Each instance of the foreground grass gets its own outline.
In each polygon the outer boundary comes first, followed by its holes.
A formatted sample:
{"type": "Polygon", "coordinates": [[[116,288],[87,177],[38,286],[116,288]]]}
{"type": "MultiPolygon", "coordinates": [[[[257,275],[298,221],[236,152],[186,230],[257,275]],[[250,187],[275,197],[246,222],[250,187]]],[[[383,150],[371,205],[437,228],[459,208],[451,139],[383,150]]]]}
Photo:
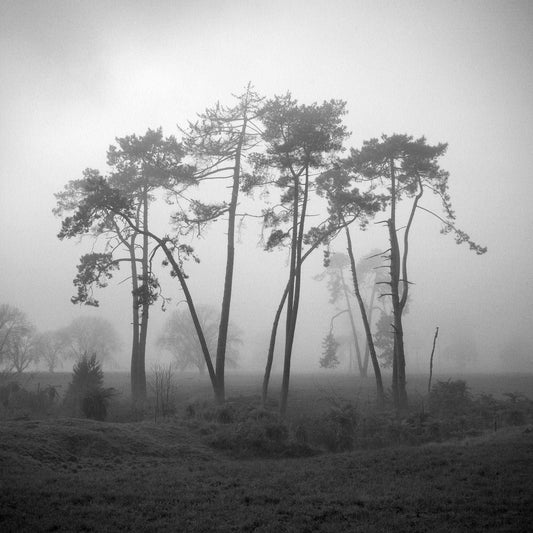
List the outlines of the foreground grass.
{"type": "Polygon", "coordinates": [[[530,428],[512,429],[460,442],[321,455],[307,458],[235,460],[206,446],[200,435],[179,422],[111,424],[80,420],[0,422],[0,530],[5,532],[68,531],[219,531],[294,532],[481,531],[533,532],[533,433],[530,428]]]}

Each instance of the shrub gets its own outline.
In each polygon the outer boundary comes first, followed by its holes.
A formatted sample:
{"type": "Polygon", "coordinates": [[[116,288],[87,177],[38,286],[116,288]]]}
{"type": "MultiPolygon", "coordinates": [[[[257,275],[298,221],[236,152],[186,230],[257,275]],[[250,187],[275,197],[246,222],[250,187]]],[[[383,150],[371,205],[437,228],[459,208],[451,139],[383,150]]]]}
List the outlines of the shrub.
{"type": "Polygon", "coordinates": [[[246,419],[237,423],[220,425],[211,436],[210,443],[213,447],[227,451],[234,455],[247,457],[266,456],[293,455],[293,445],[289,441],[289,432],[287,426],[280,420],[276,422],[269,420],[246,419]]]}
{"type": "Polygon", "coordinates": [[[446,418],[464,414],[472,407],[472,398],[466,383],[464,380],[449,380],[447,381],[439,381],[432,387],[429,398],[429,407],[432,415],[446,418]]]}
{"type": "Polygon", "coordinates": [[[351,403],[347,402],[343,404],[335,403],[328,411],[317,419],[312,420],[307,429],[308,438],[311,443],[324,448],[329,451],[338,452],[352,450],[354,446],[355,432],[357,424],[357,417],[355,407],[351,403]]]}
{"type": "Polygon", "coordinates": [[[65,398],[65,404],[74,416],[78,416],[82,413],[85,417],[100,420],[105,420],[110,399],[116,394],[113,388],[104,389],[103,384],[104,375],[100,363],[96,358],[96,353],[90,357],[85,353],[74,366],[73,369],[72,381],[69,385],[65,398]]]}
{"type": "Polygon", "coordinates": [[[10,382],[0,388],[0,398],[1,406],[6,414],[10,416],[23,417],[40,417],[50,415],[56,406],[56,401],[59,396],[55,387],[49,385],[43,388],[38,386],[37,390],[30,391],[25,389],[18,382],[10,382]]]}
{"type": "Polygon", "coordinates": [[[153,394],[154,406],[154,417],[156,421],[159,416],[164,417],[175,414],[175,399],[177,386],[175,382],[172,365],[164,366],[158,363],[152,367],[152,377],[150,383],[150,388],[153,394]]]}

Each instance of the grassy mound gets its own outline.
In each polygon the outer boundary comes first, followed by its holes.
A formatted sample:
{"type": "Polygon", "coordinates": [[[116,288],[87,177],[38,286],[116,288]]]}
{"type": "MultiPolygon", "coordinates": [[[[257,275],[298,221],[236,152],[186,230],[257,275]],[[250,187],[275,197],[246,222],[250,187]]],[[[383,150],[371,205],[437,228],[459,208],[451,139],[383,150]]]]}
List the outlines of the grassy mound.
{"type": "Polygon", "coordinates": [[[533,518],[530,504],[533,497],[533,429],[529,426],[512,428],[454,443],[430,444],[417,447],[397,447],[295,458],[236,460],[207,447],[201,434],[177,422],[125,424],[113,424],[82,420],[0,422],[1,441],[0,450],[0,530],[10,532],[65,531],[131,532],[200,531],[315,532],[446,531],[533,531],[533,518]]]}

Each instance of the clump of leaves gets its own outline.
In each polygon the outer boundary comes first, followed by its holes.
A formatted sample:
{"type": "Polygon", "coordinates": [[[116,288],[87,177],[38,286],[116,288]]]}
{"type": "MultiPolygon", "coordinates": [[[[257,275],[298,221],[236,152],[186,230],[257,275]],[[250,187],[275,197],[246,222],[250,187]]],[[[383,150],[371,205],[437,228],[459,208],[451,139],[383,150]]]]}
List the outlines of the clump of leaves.
{"type": "Polygon", "coordinates": [[[104,374],[100,363],[97,359],[95,354],[89,357],[85,352],[73,368],[72,382],[69,385],[65,399],[65,403],[73,415],[78,416],[82,414],[87,418],[98,420],[105,420],[110,399],[116,394],[113,388],[103,388],[104,374]]]}

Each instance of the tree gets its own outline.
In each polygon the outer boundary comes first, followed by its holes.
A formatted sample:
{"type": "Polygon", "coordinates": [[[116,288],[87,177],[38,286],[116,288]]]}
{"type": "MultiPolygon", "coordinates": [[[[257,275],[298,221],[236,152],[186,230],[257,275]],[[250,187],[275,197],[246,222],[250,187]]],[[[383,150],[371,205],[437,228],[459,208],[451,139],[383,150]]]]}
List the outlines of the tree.
{"type": "Polygon", "coordinates": [[[306,238],[305,225],[310,191],[312,187],[311,173],[327,166],[330,157],[336,152],[340,151],[347,132],[342,122],[342,118],[345,113],[345,102],[334,100],[320,104],[300,105],[288,94],[267,101],[259,113],[264,127],[262,137],[266,145],[266,153],[257,158],[258,167],[266,167],[275,169],[280,173],[275,185],[281,190],[280,202],[278,210],[272,208],[264,212],[265,225],[272,228],[265,248],[270,249],[282,245],[288,245],[290,251],[288,283],[286,288],[287,296],[281,299],[286,300],[287,308],[285,326],[285,347],[280,409],[282,416],[286,413],[289,388],[292,349],[294,341],[301,291],[301,271],[304,253],[303,249],[306,238]]]}
{"type": "Polygon", "coordinates": [[[14,370],[18,373],[22,373],[25,370],[34,362],[38,361],[38,356],[34,348],[34,342],[36,329],[23,312],[17,308],[3,303],[0,307],[0,361],[8,371],[14,370]]]}
{"type": "MultiPolygon", "coordinates": [[[[219,118],[209,113],[199,121],[207,124],[206,129],[198,124],[197,136],[194,131],[187,140],[187,145],[192,155],[208,159],[216,148],[222,150],[226,147],[227,152],[199,172],[185,161],[185,154],[181,153],[172,158],[172,172],[165,170],[154,173],[157,178],[168,178],[168,182],[159,180],[157,185],[168,192],[167,200],[177,209],[172,215],[173,235],[155,233],[150,229],[145,228],[136,216],[136,205],[134,199],[129,195],[111,177],[105,178],[95,171],[85,182],[86,194],[79,204],[74,216],[65,222],[62,233],[66,236],[75,235],[91,226],[93,220],[99,220],[109,213],[116,217],[134,232],[150,239],[155,243],[151,256],[159,249],[166,255],[163,263],[171,266],[171,275],[176,278],[183,293],[198,336],[216,399],[220,402],[224,402],[224,380],[225,350],[233,274],[234,248],[234,217],[239,186],[246,188],[250,186],[249,179],[242,172],[241,155],[248,138],[247,126],[250,122],[248,113],[252,110],[253,98],[248,90],[235,107],[242,114],[219,118]],[[190,258],[198,260],[191,245],[181,243],[181,238],[215,220],[228,212],[228,251],[224,292],[215,369],[187,280],[187,275],[184,270],[184,261],[190,258]],[[217,173],[229,170],[233,179],[231,203],[206,204],[185,196],[184,191],[203,180],[214,179],[217,173]]],[[[224,109],[217,107],[217,112],[226,113],[224,109]]],[[[163,153],[161,162],[168,162],[163,153]]]]}
{"type": "Polygon", "coordinates": [[[35,343],[35,350],[41,360],[44,360],[49,372],[53,373],[57,367],[62,365],[62,358],[64,357],[65,347],[65,339],[60,331],[47,331],[36,336],[35,343]]]}
{"type": "Polygon", "coordinates": [[[382,368],[392,368],[393,364],[394,346],[394,335],[393,324],[394,322],[392,314],[382,311],[375,327],[374,344],[378,351],[378,356],[381,361],[382,368]]]}
{"type": "Polygon", "coordinates": [[[181,164],[185,153],[181,144],[172,136],[164,138],[161,129],[154,130],[148,129],[144,136],[132,135],[116,139],[118,146],[110,146],[107,155],[107,161],[111,171],[105,180],[96,169],[86,169],[83,179],[69,182],[62,193],[57,194],[58,205],[54,212],[59,216],[72,213],[63,219],[60,239],[86,235],[96,238],[105,237],[104,253],[89,253],[81,257],[74,283],[79,292],[71,302],[95,306],[100,304],[93,295],[94,288],[104,288],[122,261],[130,265],[132,289],[132,325],[131,388],[134,401],[143,401],[146,396],[146,345],[148,330],[149,308],[160,296],[159,283],[153,273],[151,259],[155,245],[149,236],[149,208],[156,190],[170,187],[178,182],[193,183],[192,172],[189,165],[181,164]],[[123,208],[127,205],[132,223],[127,223],[102,201],[99,205],[94,186],[102,179],[115,191],[115,198],[120,197],[123,208]]]}
{"type": "Polygon", "coordinates": [[[414,140],[411,136],[395,134],[391,136],[383,135],[380,140],[374,139],[364,142],[362,148],[357,150],[352,149],[350,157],[345,160],[344,169],[356,181],[368,184],[375,190],[380,189],[385,196],[389,217],[385,223],[388,229],[390,261],[390,295],[392,302],[394,326],[393,393],[395,406],[400,410],[407,408],[407,400],[402,316],[406,305],[409,292],[408,262],[409,240],[410,232],[416,211],[420,209],[435,215],[444,225],[442,233],[454,232],[457,244],[465,242],[478,254],[486,253],[486,249],[473,242],[466,233],[455,226],[455,218],[448,189],[448,174],[438,166],[438,159],[443,156],[447,148],[447,144],[428,145],[424,137],[414,140]],[[445,219],[432,212],[418,204],[425,190],[432,192],[440,199],[445,219]],[[407,210],[407,220],[403,228],[398,223],[397,203],[404,199],[412,200],[407,210]],[[403,229],[403,245],[400,245],[399,232],[403,229]]]}
{"type": "MultiPolygon", "coordinates": [[[[206,372],[206,365],[195,327],[188,309],[174,311],[168,319],[157,341],[158,346],[166,350],[173,356],[178,368],[182,371],[189,367],[197,367],[201,375],[206,372]]],[[[198,306],[198,315],[210,352],[215,354],[219,330],[216,310],[210,306],[198,306]]],[[[239,345],[242,344],[238,328],[230,323],[227,336],[226,359],[226,365],[235,367],[237,363],[239,345]]]]}
{"type": "MultiPolygon", "coordinates": [[[[361,287],[366,293],[367,301],[366,305],[368,316],[368,320],[371,325],[374,325],[374,312],[379,309],[383,312],[384,309],[383,288],[387,282],[388,278],[386,271],[387,267],[383,262],[383,252],[377,249],[372,249],[366,257],[364,257],[357,263],[356,268],[361,287]]],[[[370,353],[369,344],[367,339],[363,361],[363,371],[366,376],[370,353]]]]}
{"type": "Polygon", "coordinates": [[[337,355],[337,351],[339,344],[335,338],[332,331],[330,331],[323,340],[322,345],[323,350],[322,353],[322,357],[319,362],[321,367],[329,369],[331,368],[335,368],[338,366],[339,362],[337,355]]]}
{"type": "Polygon", "coordinates": [[[82,413],[88,418],[99,420],[105,420],[110,399],[116,394],[113,388],[103,388],[104,376],[101,364],[98,360],[95,353],[90,356],[85,352],[78,360],[73,368],[72,380],[68,388],[65,398],[65,402],[70,408],[74,416],[78,416],[82,413]]]}
{"type": "MultiPolygon", "coordinates": [[[[203,224],[219,219],[223,215],[227,215],[226,263],[223,293],[216,347],[214,386],[215,397],[220,404],[225,401],[225,379],[226,353],[230,343],[228,336],[235,258],[235,226],[239,194],[241,190],[249,193],[258,184],[262,181],[260,176],[245,171],[246,151],[258,143],[258,128],[254,123],[261,98],[253,89],[250,82],[244,94],[237,97],[237,103],[232,107],[225,107],[218,104],[199,115],[197,123],[190,123],[185,142],[191,154],[197,158],[196,163],[198,167],[197,177],[199,181],[216,179],[230,181],[231,196],[229,201],[217,204],[207,204],[197,201],[193,203],[193,220],[186,216],[180,220],[190,227],[199,227],[203,224]]],[[[209,360],[214,347],[204,354],[204,361],[209,360]]],[[[198,321],[194,327],[202,326],[198,321]]],[[[207,338],[211,335],[204,333],[207,338]]]]}
{"type": "Polygon", "coordinates": [[[315,277],[316,281],[321,281],[327,276],[328,280],[327,285],[330,296],[330,303],[335,304],[342,299],[344,309],[340,312],[348,314],[352,338],[352,342],[356,354],[359,372],[361,376],[367,376],[364,367],[354,317],[352,310],[351,296],[350,291],[345,279],[344,273],[344,269],[350,266],[349,258],[344,254],[334,253],[328,256],[327,266],[323,273],[315,277]]]}
{"type": "Polygon", "coordinates": [[[115,329],[109,320],[99,317],[84,316],[76,318],[66,327],[60,330],[59,334],[67,357],[77,360],[88,354],[94,354],[101,362],[113,360],[113,353],[120,347],[120,342],[115,329]]]}
{"type": "Polygon", "coordinates": [[[357,221],[361,229],[365,229],[370,219],[383,207],[383,197],[372,190],[361,193],[351,175],[344,169],[341,161],[327,171],[321,174],[317,180],[317,193],[328,200],[328,207],[331,223],[343,230],[346,238],[347,250],[352,277],[353,289],[359,308],[369,349],[376,382],[377,400],[378,405],[382,405],[384,398],[384,393],[381,373],[372,335],[370,322],[360,289],[351,235],[349,226],[357,221]]]}

